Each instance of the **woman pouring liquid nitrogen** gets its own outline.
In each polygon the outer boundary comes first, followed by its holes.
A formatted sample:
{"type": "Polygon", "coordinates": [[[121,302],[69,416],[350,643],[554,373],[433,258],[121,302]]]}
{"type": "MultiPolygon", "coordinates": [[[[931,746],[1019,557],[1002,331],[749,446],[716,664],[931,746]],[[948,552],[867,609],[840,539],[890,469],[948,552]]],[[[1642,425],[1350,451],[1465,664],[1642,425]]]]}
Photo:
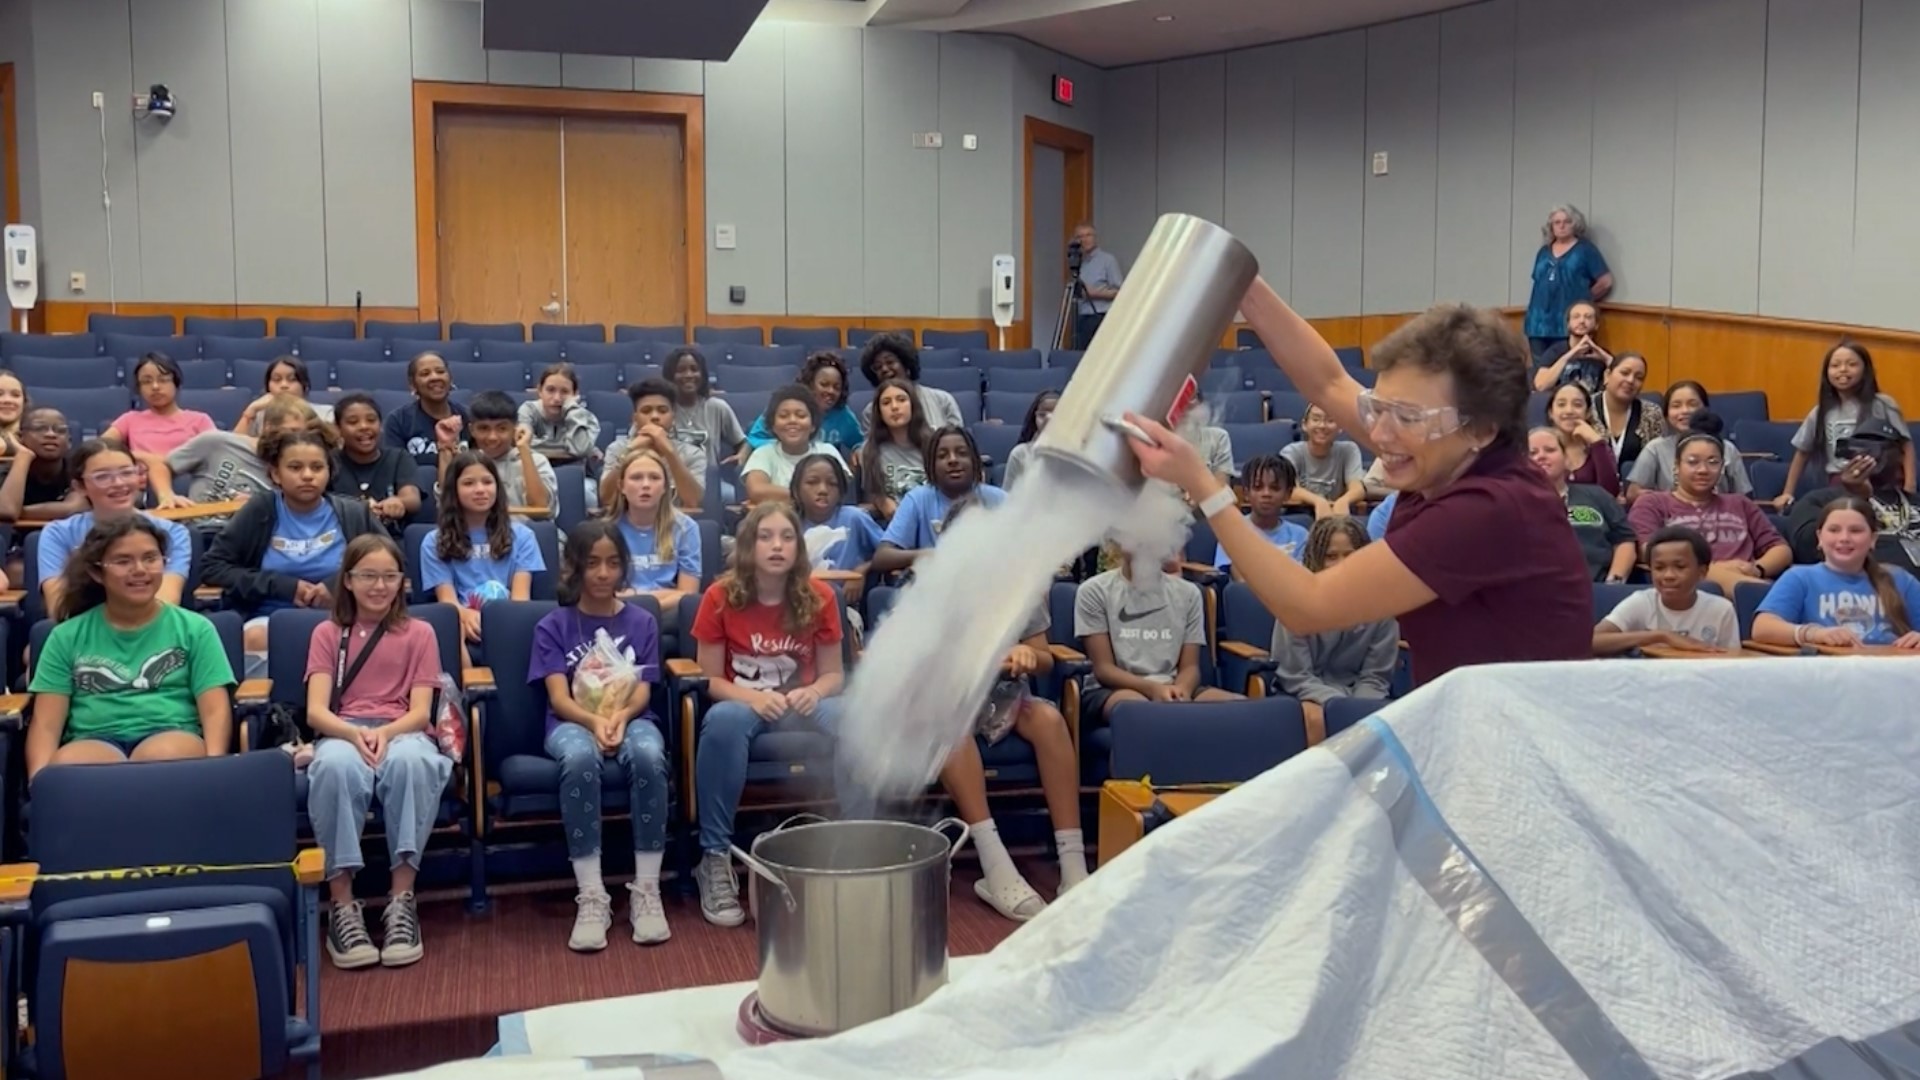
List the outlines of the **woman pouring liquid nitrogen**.
{"type": "Polygon", "coordinates": [[[1240,311],[1302,394],[1380,456],[1388,486],[1401,492],[1384,538],[1321,572],[1312,572],[1265,539],[1236,509],[1232,490],[1214,479],[1193,447],[1159,423],[1129,415],[1153,441],[1130,440],[1146,475],[1179,485],[1208,520],[1226,554],[1269,611],[1293,634],[1312,634],[1396,617],[1411,650],[1415,682],[1424,684],[1459,666],[1498,662],[1584,658],[1591,655],[1592,587],[1564,504],[1526,457],[1527,345],[1493,312],[1458,304],[1435,307],[1380,341],[1371,352],[1378,385],[1366,390],[1344,371],[1332,348],[1262,280],[1255,280],[1240,311]]]}

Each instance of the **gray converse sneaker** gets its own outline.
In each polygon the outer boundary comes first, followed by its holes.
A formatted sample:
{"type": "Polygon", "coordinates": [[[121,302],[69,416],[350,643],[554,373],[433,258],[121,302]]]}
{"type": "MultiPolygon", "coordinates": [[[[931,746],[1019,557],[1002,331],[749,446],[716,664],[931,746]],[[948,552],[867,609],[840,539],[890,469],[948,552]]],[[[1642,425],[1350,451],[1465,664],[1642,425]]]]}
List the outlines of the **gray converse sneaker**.
{"type": "Polygon", "coordinates": [[[351,970],[371,966],[380,962],[380,953],[373,944],[364,919],[364,907],[361,901],[355,900],[346,904],[335,904],[330,913],[326,946],[331,961],[340,969],[351,970]]]}
{"type": "Polygon", "coordinates": [[[421,959],[424,952],[415,896],[411,891],[390,898],[383,912],[383,943],[379,955],[380,964],[387,967],[400,967],[412,964],[421,959]]]}
{"type": "Polygon", "coordinates": [[[575,952],[595,952],[606,948],[608,931],[612,921],[610,896],[603,888],[590,891],[582,891],[576,897],[578,909],[568,945],[575,952]]]}
{"type": "Polygon", "coordinates": [[[643,884],[636,882],[628,884],[632,937],[635,942],[641,944],[658,944],[666,941],[672,936],[665,914],[658,881],[643,884]]]}
{"type": "Polygon", "coordinates": [[[738,899],[738,886],[729,855],[723,852],[709,852],[704,854],[697,871],[697,880],[703,916],[711,923],[724,927],[737,927],[745,921],[745,914],[738,899]]]}

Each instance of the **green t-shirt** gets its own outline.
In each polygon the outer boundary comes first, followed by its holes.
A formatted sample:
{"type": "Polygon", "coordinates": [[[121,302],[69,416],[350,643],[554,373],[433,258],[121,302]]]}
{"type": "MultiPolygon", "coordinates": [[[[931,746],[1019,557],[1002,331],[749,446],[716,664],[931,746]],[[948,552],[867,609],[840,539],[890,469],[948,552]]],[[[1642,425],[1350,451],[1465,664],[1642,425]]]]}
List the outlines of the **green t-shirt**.
{"type": "Polygon", "coordinates": [[[61,742],[92,738],[138,740],[159,732],[181,730],[201,733],[196,698],[204,691],[233,684],[234,676],[216,629],[204,616],[172,605],[162,605],[159,616],[137,631],[122,631],[107,624],[104,605],[55,626],[33,665],[30,693],[68,694],[71,706],[61,742]]]}

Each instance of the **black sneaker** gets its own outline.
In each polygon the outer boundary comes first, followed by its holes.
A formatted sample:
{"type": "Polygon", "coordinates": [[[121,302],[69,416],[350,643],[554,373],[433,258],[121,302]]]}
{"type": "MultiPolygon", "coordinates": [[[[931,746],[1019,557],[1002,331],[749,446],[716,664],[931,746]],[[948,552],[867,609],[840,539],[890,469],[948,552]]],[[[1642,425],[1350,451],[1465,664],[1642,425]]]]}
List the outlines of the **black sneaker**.
{"type": "Polygon", "coordinates": [[[330,913],[326,947],[329,957],[336,967],[345,970],[364,968],[381,962],[381,954],[373,944],[365,923],[363,905],[359,900],[344,904],[335,904],[330,913]]]}
{"type": "Polygon", "coordinates": [[[411,891],[390,898],[383,912],[383,944],[378,957],[380,964],[389,967],[401,967],[417,962],[424,954],[415,896],[411,891]]]}

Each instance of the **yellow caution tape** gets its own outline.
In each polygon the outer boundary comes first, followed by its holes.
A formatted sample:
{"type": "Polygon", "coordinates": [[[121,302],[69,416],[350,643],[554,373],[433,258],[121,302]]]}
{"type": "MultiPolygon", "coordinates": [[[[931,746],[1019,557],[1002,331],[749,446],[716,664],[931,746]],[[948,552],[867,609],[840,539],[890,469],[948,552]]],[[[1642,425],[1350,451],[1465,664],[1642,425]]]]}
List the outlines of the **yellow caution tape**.
{"type": "Polygon", "coordinates": [[[206,864],[163,864],[137,867],[111,868],[61,873],[41,873],[19,876],[0,876],[0,887],[56,882],[97,882],[189,877],[214,874],[284,870],[290,873],[297,872],[298,863],[289,861],[216,865],[206,864]]]}

